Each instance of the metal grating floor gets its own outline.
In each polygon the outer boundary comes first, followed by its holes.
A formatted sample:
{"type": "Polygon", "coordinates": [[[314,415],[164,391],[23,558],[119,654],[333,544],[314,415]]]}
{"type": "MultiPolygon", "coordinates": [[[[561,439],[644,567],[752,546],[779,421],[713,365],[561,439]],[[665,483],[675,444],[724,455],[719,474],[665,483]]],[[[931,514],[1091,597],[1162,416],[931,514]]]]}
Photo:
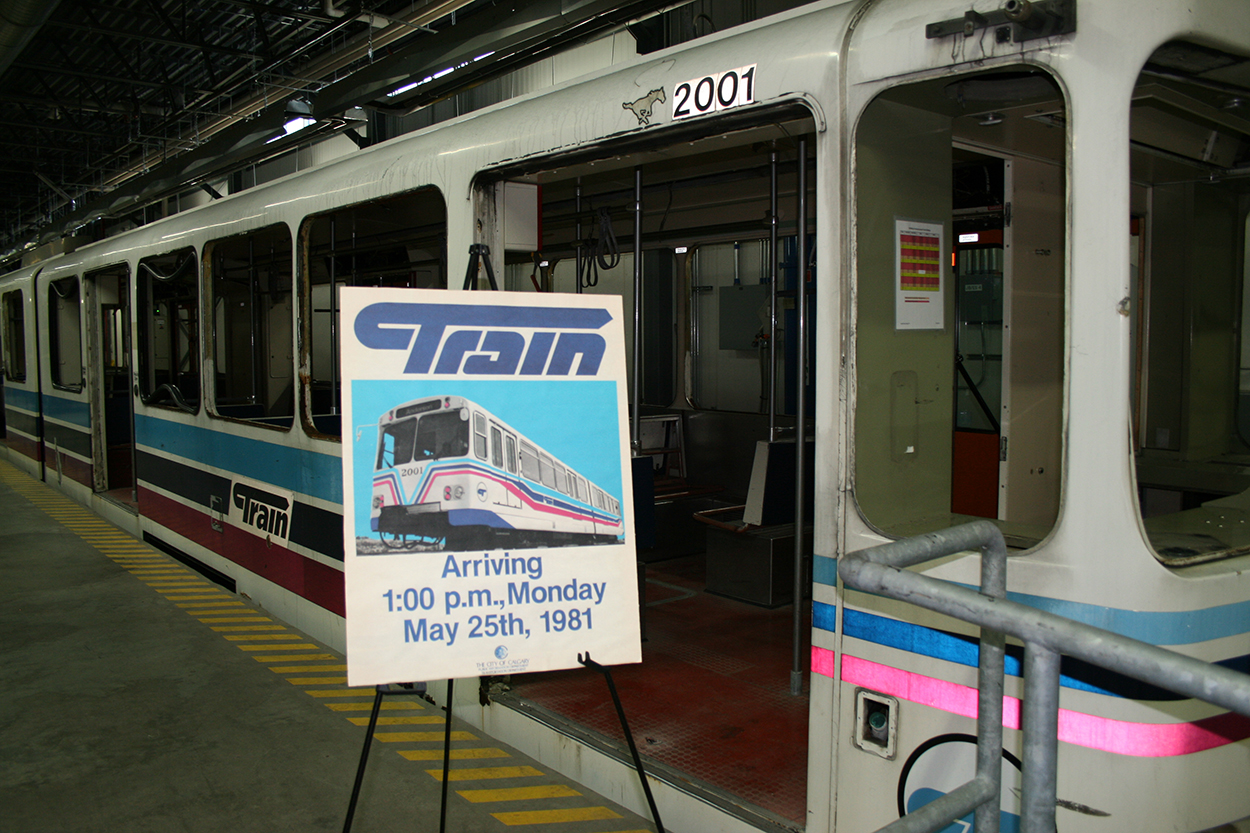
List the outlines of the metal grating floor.
{"type": "MultiPolygon", "coordinates": [[[[808,693],[790,696],[789,683],[792,654],[792,607],[769,610],[703,592],[704,555],[697,555],[647,566],[647,615],[642,664],[614,667],[613,676],[640,753],[801,827],[805,820],[808,713],[808,693]]],[[[622,740],[620,725],[602,677],[593,671],[579,669],[513,677],[513,694],[608,737],[622,740]]],[[[805,615],[801,652],[805,665],[809,655],[810,619],[805,615]]]]}

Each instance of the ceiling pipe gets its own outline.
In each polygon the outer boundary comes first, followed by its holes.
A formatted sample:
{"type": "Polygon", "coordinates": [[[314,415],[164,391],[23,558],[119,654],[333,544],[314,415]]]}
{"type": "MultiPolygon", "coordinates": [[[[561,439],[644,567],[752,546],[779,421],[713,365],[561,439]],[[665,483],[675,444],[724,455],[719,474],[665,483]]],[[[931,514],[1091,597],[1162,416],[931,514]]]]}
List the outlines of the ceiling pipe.
{"type": "Polygon", "coordinates": [[[0,18],[0,74],[4,73],[17,58],[35,35],[51,16],[60,0],[6,0],[3,14],[0,18]]]}
{"type": "MultiPolygon", "coordinates": [[[[384,28],[388,25],[388,21],[382,19],[378,16],[367,13],[363,13],[354,18],[355,21],[368,23],[374,28],[384,28]]],[[[347,13],[334,7],[333,0],[323,0],[323,11],[326,16],[332,18],[339,19],[346,17],[347,13]]]]}

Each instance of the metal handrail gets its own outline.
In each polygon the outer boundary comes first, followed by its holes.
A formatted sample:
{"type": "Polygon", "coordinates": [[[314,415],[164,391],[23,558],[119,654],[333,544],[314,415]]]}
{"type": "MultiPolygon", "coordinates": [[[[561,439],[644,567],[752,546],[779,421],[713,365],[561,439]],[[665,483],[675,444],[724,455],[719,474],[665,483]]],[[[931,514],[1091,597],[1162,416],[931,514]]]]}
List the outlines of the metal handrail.
{"type": "Polygon", "coordinates": [[[855,552],[841,558],[838,574],[848,587],[905,601],[982,627],[979,670],[977,772],[970,782],[882,829],[880,833],[934,833],[976,808],[975,833],[998,832],[1002,742],[1003,659],[1006,635],[1024,641],[1024,693],[1020,712],[1024,739],[1022,772],[1021,833],[1053,833],[1055,827],[1060,659],[1064,654],[1150,684],[1250,716],[1250,676],[1006,599],[1006,548],[1001,531],[990,521],[976,522],[855,552]],[[922,562],[975,549],[982,553],[980,592],[904,569],[922,562]]]}

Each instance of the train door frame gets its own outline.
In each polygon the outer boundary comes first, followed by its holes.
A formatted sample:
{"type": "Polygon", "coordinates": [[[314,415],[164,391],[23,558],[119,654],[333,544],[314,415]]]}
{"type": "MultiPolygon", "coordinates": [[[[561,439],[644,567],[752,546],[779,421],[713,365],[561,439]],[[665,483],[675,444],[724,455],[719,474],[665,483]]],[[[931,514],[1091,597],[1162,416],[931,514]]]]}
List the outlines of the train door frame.
{"type": "Polygon", "coordinates": [[[137,495],[134,392],[135,388],[133,345],[133,306],[130,293],[133,288],[132,270],[125,262],[85,272],[82,278],[89,309],[84,321],[88,351],[92,365],[89,381],[89,398],[92,417],[94,458],[93,491],[107,497],[109,492],[130,486],[129,501],[121,501],[122,505],[137,505],[137,495]],[[116,345],[116,352],[127,361],[122,374],[124,385],[118,383],[115,398],[126,402],[126,413],[122,418],[124,425],[119,425],[116,417],[109,419],[110,384],[106,381],[106,328],[105,315],[108,310],[116,310],[115,322],[120,325],[120,345],[116,345]],[[124,447],[120,453],[126,459],[117,461],[118,466],[129,465],[129,484],[115,485],[113,460],[119,456],[110,450],[124,447]],[[116,304],[106,304],[101,280],[116,279],[116,304]]]}
{"type": "Polygon", "coordinates": [[[29,324],[24,328],[28,348],[34,347],[28,357],[34,358],[33,383],[36,406],[36,440],[38,479],[42,482],[46,482],[47,451],[45,443],[46,431],[43,395],[42,364],[40,348],[43,328],[39,324],[39,309],[38,296],[39,278],[44,269],[40,268],[31,275],[29,287],[31,297],[27,302],[27,308],[30,314],[29,324]]]}

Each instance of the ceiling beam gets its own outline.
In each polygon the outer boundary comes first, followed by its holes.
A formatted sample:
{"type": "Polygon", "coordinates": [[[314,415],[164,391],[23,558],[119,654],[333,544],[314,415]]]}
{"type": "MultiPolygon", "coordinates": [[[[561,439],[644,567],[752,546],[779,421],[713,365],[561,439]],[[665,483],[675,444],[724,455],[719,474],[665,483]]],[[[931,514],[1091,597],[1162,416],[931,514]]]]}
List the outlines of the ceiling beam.
{"type": "Polygon", "coordinates": [[[164,37],[108,27],[101,25],[87,25],[66,21],[52,20],[46,25],[70,31],[98,34],[110,39],[121,40],[130,40],[171,46],[196,51],[204,50],[239,57],[247,58],[260,57],[251,51],[218,45],[188,41],[171,37],[164,37]]]}

